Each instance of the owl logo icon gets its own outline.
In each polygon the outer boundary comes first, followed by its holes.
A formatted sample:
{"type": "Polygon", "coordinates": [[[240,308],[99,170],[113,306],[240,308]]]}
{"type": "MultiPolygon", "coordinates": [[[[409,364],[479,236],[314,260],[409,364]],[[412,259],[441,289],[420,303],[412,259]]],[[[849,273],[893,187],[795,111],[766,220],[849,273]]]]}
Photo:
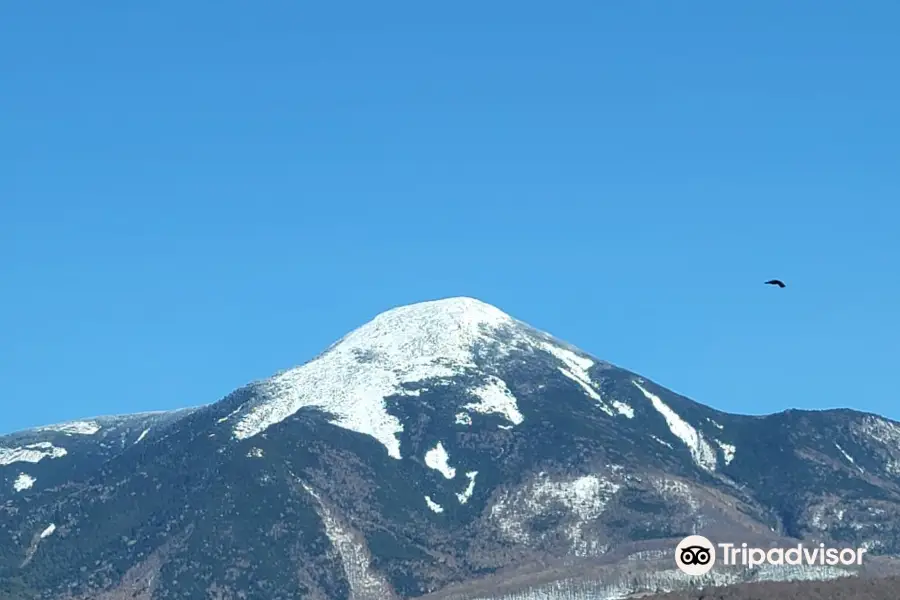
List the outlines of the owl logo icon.
{"type": "Polygon", "coordinates": [[[698,576],[708,573],[715,564],[715,546],[709,539],[698,535],[691,535],[680,541],[675,550],[675,561],[678,568],[687,575],[698,576]]]}

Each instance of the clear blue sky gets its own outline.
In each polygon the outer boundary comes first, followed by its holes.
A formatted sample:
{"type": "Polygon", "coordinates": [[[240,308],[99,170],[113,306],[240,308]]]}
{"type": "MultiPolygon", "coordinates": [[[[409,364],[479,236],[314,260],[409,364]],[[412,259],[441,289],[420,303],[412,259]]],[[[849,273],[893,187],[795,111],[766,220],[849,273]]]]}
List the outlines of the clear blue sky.
{"type": "Polygon", "coordinates": [[[473,295],[587,350],[719,409],[749,413],[843,405],[900,418],[894,378],[900,353],[900,82],[900,4],[886,1],[622,2],[175,2],[148,2],[6,2],[0,10],[0,418],[0,432],[91,415],[174,408],[215,401],[235,387],[306,361],[340,336],[391,306],[447,296],[473,295]],[[785,291],[761,285],[773,276],[789,282],[785,291]]]}

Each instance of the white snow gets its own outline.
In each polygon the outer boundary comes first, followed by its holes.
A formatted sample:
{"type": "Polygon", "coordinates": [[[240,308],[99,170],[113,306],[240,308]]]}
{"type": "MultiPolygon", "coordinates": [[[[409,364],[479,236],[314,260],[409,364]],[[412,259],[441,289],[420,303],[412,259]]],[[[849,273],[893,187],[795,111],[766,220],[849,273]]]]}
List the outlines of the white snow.
{"type": "Polygon", "coordinates": [[[243,408],[244,404],[240,405],[240,406],[224,417],[219,418],[216,422],[221,423],[226,421],[236,414],[243,408]]]}
{"type": "Polygon", "coordinates": [[[583,389],[592,399],[597,400],[601,408],[606,412],[610,412],[603,402],[602,398],[590,384],[579,376],[577,373],[563,367],[559,367],[559,371],[565,376],[580,385],[583,389]]]}
{"type": "Polygon", "coordinates": [[[615,412],[611,409],[596,390],[588,371],[594,363],[592,359],[580,356],[570,350],[561,347],[544,341],[539,347],[551,354],[563,363],[565,367],[559,367],[559,372],[579,385],[589,397],[595,400],[602,411],[613,417],[616,412],[629,418],[634,418],[634,410],[627,404],[617,400],[611,401],[615,412]]]}
{"type": "Polygon", "coordinates": [[[455,415],[455,423],[461,425],[471,425],[472,421],[471,416],[466,413],[462,412],[455,415]]]}
{"type": "Polygon", "coordinates": [[[692,513],[696,513],[700,508],[700,503],[695,496],[690,485],[679,479],[666,477],[660,478],[652,478],[650,482],[657,492],[666,497],[681,501],[687,504],[692,513]]]}
{"type": "Polygon", "coordinates": [[[553,355],[561,361],[581,379],[589,383],[590,379],[587,372],[594,363],[592,359],[585,357],[579,356],[572,351],[550,343],[545,342],[541,344],[541,348],[553,355]]]}
{"type": "Polygon", "coordinates": [[[134,443],[136,444],[137,443],[143,440],[150,430],[150,428],[146,428],[140,435],[134,443]]]}
{"type": "Polygon", "coordinates": [[[861,473],[865,472],[863,468],[855,463],[855,461],[839,444],[835,443],[835,446],[842,454],[847,460],[850,463],[858,469],[861,473]]]}
{"type": "Polygon", "coordinates": [[[732,461],[735,455],[736,447],[731,444],[725,443],[717,439],[715,439],[716,444],[719,446],[723,453],[725,465],[729,465],[732,461]]]}
{"type": "Polygon", "coordinates": [[[442,506],[433,501],[430,497],[426,495],[425,498],[426,503],[431,510],[436,513],[441,513],[445,510],[442,506]]]}
{"type": "Polygon", "coordinates": [[[715,451],[699,432],[683,419],[657,396],[651,393],[634,380],[632,382],[652,404],[655,409],[663,416],[672,434],[683,442],[688,448],[695,463],[704,470],[711,471],[716,468],[717,463],[715,451]]]}
{"type": "Polygon", "coordinates": [[[38,428],[36,431],[55,431],[69,434],[88,435],[92,435],[100,431],[101,427],[96,421],[75,421],[38,428]]]}
{"type": "Polygon", "coordinates": [[[856,433],[864,438],[864,443],[870,446],[870,441],[874,440],[881,447],[877,453],[884,462],[885,468],[888,472],[894,475],[900,475],[900,424],[883,418],[867,415],[861,422],[855,425],[856,433]]]}
{"type": "Polygon", "coordinates": [[[621,414],[630,419],[634,418],[634,412],[633,408],[629,405],[625,403],[618,400],[612,400],[611,402],[616,410],[621,414]]]}
{"type": "Polygon", "coordinates": [[[26,490],[31,488],[36,481],[35,478],[23,472],[19,474],[16,480],[13,485],[15,491],[18,492],[26,490]]]}
{"type": "Polygon", "coordinates": [[[504,494],[491,509],[491,513],[497,515],[504,513],[515,504],[524,499],[524,509],[538,515],[542,510],[555,502],[559,502],[571,510],[582,519],[592,519],[598,517],[603,511],[610,498],[622,487],[617,483],[592,475],[581,476],[570,480],[551,480],[546,474],[541,474],[531,486],[514,494],[504,494]]]}
{"type": "Polygon", "coordinates": [[[257,447],[252,447],[248,452],[246,456],[249,458],[262,458],[264,455],[264,451],[257,447]]]}
{"type": "Polygon", "coordinates": [[[559,499],[581,517],[586,519],[596,517],[605,506],[607,499],[603,498],[614,493],[620,488],[618,484],[605,481],[594,475],[587,475],[575,479],[570,482],[555,482],[547,480],[542,481],[535,489],[536,495],[543,495],[559,499]]]}
{"type": "Polygon", "coordinates": [[[707,418],[707,421],[711,423],[714,426],[721,430],[725,429],[724,428],[723,425],[722,425],[710,418],[707,418]]]}
{"type": "Polygon", "coordinates": [[[839,444],[835,443],[835,446],[841,453],[851,464],[855,464],[854,460],[839,444]]]}
{"type": "Polygon", "coordinates": [[[656,436],[651,434],[650,437],[659,443],[668,447],[671,449],[675,449],[674,448],[670,443],[663,440],[656,436]]]}
{"type": "Polygon", "coordinates": [[[365,543],[365,538],[352,529],[346,521],[333,509],[324,502],[322,497],[303,481],[298,479],[303,488],[316,500],[318,512],[322,520],[326,534],[340,557],[350,589],[350,600],[375,599],[389,600],[397,597],[386,579],[373,568],[371,554],[365,543]]]}
{"type": "Polygon", "coordinates": [[[502,492],[490,509],[490,517],[506,537],[518,543],[530,543],[534,536],[524,524],[534,516],[543,514],[554,505],[562,505],[571,512],[573,517],[564,528],[564,533],[569,540],[576,555],[583,556],[602,554],[607,549],[597,541],[586,536],[586,528],[603,513],[609,501],[621,487],[620,483],[592,474],[570,479],[554,480],[542,473],[529,484],[515,490],[502,492]]]}
{"type": "Polygon", "coordinates": [[[477,471],[469,471],[465,475],[469,480],[467,487],[462,493],[458,493],[457,496],[458,499],[461,504],[466,504],[471,497],[473,493],[475,485],[475,479],[478,473],[477,471]]]}
{"type": "Polygon", "coordinates": [[[0,447],[0,467],[18,462],[38,463],[45,458],[55,459],[67,455],[66,449],[54,446],[49,442],[37,442],[39,443],[30,444],[23,447],[11,448],[0,447]]]}
{"type": "Polygon", "coordinates": [[[439,471],[446,479],[453,479],[456,473],[455,469],[449,466],[449,456],[441,442],[438,442],[436,446],[427,452],[424,457],[425,463],[429,468],[439,471]]]}
{"type": "Polygon", "coordinates": [[[56,525],[52,523],[40,534],[40,538],[43,539],[49,536],[54,533],[56,529],[56,525]]]}
{"type": "Polygon", "coordinates": [[[464,408],[471,411],[484,414],[501,414],[510,422],[516,425],[521,424],[524,419],[517,406],[517,401],[503,380],[489,375],[487,382],[471,392],[482,401],[478,403],[467,404],[464,408]]]}
{"type": "Polygon", "coordinates": [[[810,518],[810,523],[815,527],[819,529],[827,529],[827,525],[823,522],[826,512],[826,507],[822,505],[819,505],[814,507],[811,511],[810,518]]]}
{"type": "Polygon", "coordinates": [[[318,407],[334,415],[333,424],[374,437],[383,444],[392,458],[401,458],[398,434],[404,429],[398,419],[387,412],[384,399],[389,396],[406,394],[403,386],[435,378],[450,378],[474,368],[475,350],[480,342],[496,341],[494,333],[519,323],[498,309],[472,298],[452,298],[400,307],[383,313],[346,336],[314,360],[260,383],[257,388],[261,398],[234,426],[234,436],[239,439],[249,438],[286,419],[304,407],[318,407]]]}

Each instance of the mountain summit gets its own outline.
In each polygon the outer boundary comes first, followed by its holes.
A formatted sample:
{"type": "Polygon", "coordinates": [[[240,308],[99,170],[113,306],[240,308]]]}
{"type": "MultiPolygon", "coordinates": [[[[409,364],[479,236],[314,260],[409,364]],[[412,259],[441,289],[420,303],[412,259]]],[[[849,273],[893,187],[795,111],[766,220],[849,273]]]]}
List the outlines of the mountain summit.
{"type": "MultiPolygon", "coordinates": [[[[607,599],[698,584],[675,569],[672,553],[677,541],[690,533],[736,543],[793,545],[802,540],[868,548],[867,575],[897,572],[894,556],[900,551],[900,425],[882,417],[848,410],[790,411],[762,417],[726,414],[678,395],[645,378],[591,356],[476,299],[452,298],[391,309],[350,333],[308,363],[244,387],[213,404],[180,411],[88,419],[0,436],[0,540],[0,600],[217,598],[351,600],[385,600],[417,597],[448,600],[607,599]]],[[[825,567],[711,571],[705,583],[845,576],[845,569],[825,567]]]]}
{"type": "MultiPolygon", "coordinates": [[[[492,306],[471,298],[453,298],[400,307],[381,314],[368,323],[346,336],[314,360],[275,377],[258,386],[259,396],[238,420],[234,430],[236,438],[245,439],[258,434],[307,406],[318,406],[336,416],[335,424],[372,436],[384,445],[390,456],[399,459],[401,455],[397,434],[403,429],[400,421],[386,410],[385,399],[394,396],[418,396],[411,386],[430,379],[455,377],[477,370],[476,357],[488,347],[498,351],[530,339],[526,327],[492,306]]],[[[515,412],[515,400],[510,398],[507,409],[515,412]]]]}
{"type": "Polygon", "coordinates": [[[305,407],[315,406],[335,415],[334,424],[374,437],[383,444],[391,457],[401,459],[399,435],[404,428],[399,419],[387,410],[386,400],[393,397],[419,397],[426,382],[462,377],[478,379],[479,385],[470,390],[478,401],[465,407],[467,411],[500,414],[514,425],[523,421],[515,399],[502,379],[496,377],[499,361],[515,352],[549,351],[561,361],[561,370],[599,400],[586,375],[593,360],[487,304],[473,298],[459,297],[415,304],[389,310],[346,336],[314,360],[277,376],[257,386],[258,397],[242,409],[234,429],[235,438],[242,439],[253,437],[305,407]]]}

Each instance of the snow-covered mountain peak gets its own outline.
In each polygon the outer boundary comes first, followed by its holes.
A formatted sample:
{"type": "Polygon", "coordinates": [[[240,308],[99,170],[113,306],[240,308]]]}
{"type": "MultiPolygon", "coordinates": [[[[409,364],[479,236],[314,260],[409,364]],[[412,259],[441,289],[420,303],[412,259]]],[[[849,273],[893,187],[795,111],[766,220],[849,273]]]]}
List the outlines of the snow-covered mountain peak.
{"type": "Polygon", "coordinates": [[[234,427],[234,435],[239,439],[253,436],[308,406],[319,407],[335,415],[334,424],[373,436],[384,444],[391,456],[401,458],[397,434],[403,429],[401,423],[385,410],[385,397],[418,394],[407,385],[435,378],[449,378],[477,369],[475,362],[482,344],[489,344],[499,353],[514,345],[536,345],[546,337],[487,303],[469,297],[457,297],[403,306],[386,311],[344,337],[316,359],[258,384],[258,399],[242,413],[234,427]]]}
{"type": "Polygon", "coordinates": [[[340,347],[341,351],[347,350],[384,355],[396,366],[428,362],[436,358],[451,362],[466,363],[470,361],[473,346],[479,341],[490,338],[493,333],[517,323],[514,319],[493,306],[472,298],[461,297],[419,303],[395,308],[382,313],[366,324],[347,335],[330,350],[340,347]]]}
{"type": "Polygon", "coordinates": [[[478,328],[482,326],[499,326],[514,323],[514,319],[496,307],[472,297],[451,297],[443,299],[421,302],[394,308],[382,313],[359,330],[382,323],[389,323],[398,328],[410,327],[402,321],[411,322],[413,327],[428,328],[440,323],[456,323],[459,327],[478,328]]]}

